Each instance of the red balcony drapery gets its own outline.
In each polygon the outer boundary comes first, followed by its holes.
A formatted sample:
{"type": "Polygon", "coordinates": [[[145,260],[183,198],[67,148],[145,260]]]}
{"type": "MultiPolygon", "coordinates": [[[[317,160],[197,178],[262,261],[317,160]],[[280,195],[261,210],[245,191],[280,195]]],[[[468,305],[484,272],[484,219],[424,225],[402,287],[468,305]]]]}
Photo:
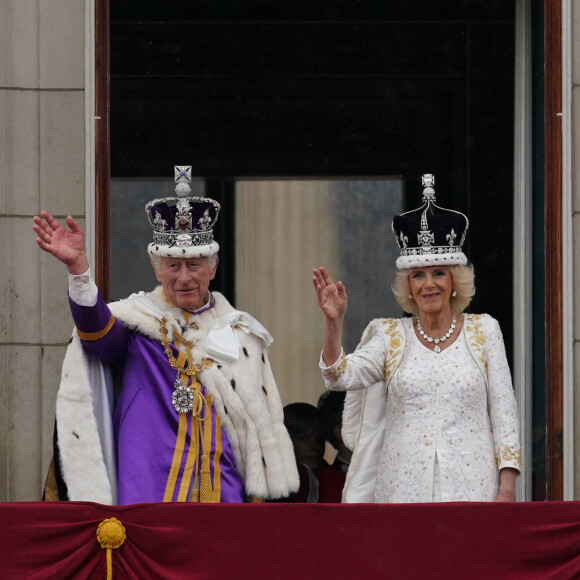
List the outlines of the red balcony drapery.
{"type": "Polygon", "coordinates": [[[145,504],[129,506],[110,506],[81,502],[0,503],[0,577],[4,579],[106,579],[106,554],[97,541],[96,533],[99,523],[108,518],[117,518],[126,529],[126,541],[112,553],[113,579],[146,579],[150,578],[191,579],[256,578],[260,579],[359,578],[432,579],[580,579],[580,502],[566,502],[491,504],[471,503],[394,505],[276,504],[215,505],[201,504],[145,504]]]}

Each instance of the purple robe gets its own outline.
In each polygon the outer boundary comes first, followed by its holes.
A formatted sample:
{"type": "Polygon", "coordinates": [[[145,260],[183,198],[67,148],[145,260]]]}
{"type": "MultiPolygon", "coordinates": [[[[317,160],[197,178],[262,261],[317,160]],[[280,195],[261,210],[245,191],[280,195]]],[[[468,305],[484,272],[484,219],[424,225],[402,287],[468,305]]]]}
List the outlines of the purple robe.
{"type": "MultiPolygon", "coordinates": [[[[116,368],[122,377],[122,388],[114,408],[113,419],[118,471],[118,504],[171,501],[189,501],[195,474],[199,472],[199,459],[190,478],[182,478],[191,439],[192,417],[190,412],[181,418],[170,403],[177,371],[170,366],[162,344],[127,328],[116,319],[110,329],[99,338],[81,341],[85,351],[116,368]],[[184,447],[176,476],[172,484],[167,484],[175,453],[180,420],[187,423],[187,434],[183,439],[184,447]]],[[[219,502],[234,503],[245,501],[242,477],[235,465],[234,454],[224,429],[220,426],[221,448],[218,463],[220,470],[219,502]]],[[[111,312],[100,295],[94,307],[80,306],[70,300],[71,310],[77,329],[84,334],[102,333],[111,319],[111,312]]],[[[214,463],[216,448],[216,409],[211,405],[211,450],[209,456],[211,479],[215,483],[214,463]]],[[[176,358],[179,353],[172,344],[173,353],[176,358]]],[[[202,384],[202,394],[207,395],[202,384]]]]}

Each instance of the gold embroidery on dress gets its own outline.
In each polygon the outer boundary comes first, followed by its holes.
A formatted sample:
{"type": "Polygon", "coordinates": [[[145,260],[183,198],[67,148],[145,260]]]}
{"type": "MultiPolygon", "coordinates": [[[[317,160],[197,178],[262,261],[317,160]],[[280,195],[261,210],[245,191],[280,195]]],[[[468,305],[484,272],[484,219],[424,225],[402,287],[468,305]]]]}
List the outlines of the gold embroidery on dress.
{"type": "MultiPolygon", "coordinates": [[[[388,344],[385,356],[385,379],[387,380],[391,375],[396,366],[397,359],[400,354],[399,350],[402,344],[402,336],[397,319],[388,319],[382,322],[387,328],[383,331],[388,337],[388,344]]],[[[336,381],[341,375],[345,373],[347,362],[344,352],[341,352],[340,361],[336,369],[325,371],[329,377],[336,381]]]]}
{"type": "Polygon", "coordinates": [[[513,462],[519,467],[520,465],[520,449],[513,447],[506,447],[497,451],[496,456],[496,460],[498,468],[501,466],[502,461],[513,462]]]}
{"type": "Polygon", "coordinates": [[[481,315],[469,314],[466,318],[466,330],[468,334],[469,340],[474,352],[478,353],[478,359],[482,364],[485,370],[487,376],[487,366],[486,351],[483,347],[486,341],[483,326],[480,321],[484,317],[481,315]]]}
{"type": "Polygon", "coordinates": [[[396,366],[397,359],[400,354],[399,350],[402,344],[401,336],[401,332],[399,329],[399,324],[397,319],[389,319],[382,322],[386,326],[384,333],[389,337],[387,349],[385,355],[385,368],[384,370],[385,380],[389,379],[396,366]]]}
{"type": "Polygon", "coordinates": [[[331,370],[327,371],[328,376],[329,376],[335,381],[345,372],[347,361],[344,352],[342,352],[340,358],[340,362],[338,366],[335,370],[331,370]]]}

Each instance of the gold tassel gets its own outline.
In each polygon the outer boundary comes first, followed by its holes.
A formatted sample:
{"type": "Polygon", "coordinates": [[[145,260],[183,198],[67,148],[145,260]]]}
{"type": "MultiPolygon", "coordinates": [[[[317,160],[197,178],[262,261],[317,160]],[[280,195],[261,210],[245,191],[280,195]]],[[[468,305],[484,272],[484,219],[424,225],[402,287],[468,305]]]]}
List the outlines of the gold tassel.
{"type": "Polygon", "coordinates": [[[126,530],[120,521],[115,518],[110,518],[102,521],[99,525],[96,532],[97,540],[102,548],[106,550],[107,568],[107,580],[112,580],[113,576],[112,563],[112,550],[120,547],[124,542],[126,538],[126,530]]]}

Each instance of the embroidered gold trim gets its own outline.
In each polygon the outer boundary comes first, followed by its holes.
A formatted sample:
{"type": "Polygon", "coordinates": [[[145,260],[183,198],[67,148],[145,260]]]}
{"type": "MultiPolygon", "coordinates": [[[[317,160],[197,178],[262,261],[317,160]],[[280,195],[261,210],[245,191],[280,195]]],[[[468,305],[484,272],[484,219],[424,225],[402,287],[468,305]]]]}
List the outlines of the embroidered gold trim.
{"type": "Polygon", "coordinates": [[[500,449],[496,452],[496,460],[498,468],[499,468],[502,462],[505,461],[511,463],[515,463],[520,468],[520,450],[512,446],[500,449]]]}
{"type": "Polygon", "coordinates": [[[324,371],[332,380],[337,381],[341,374],[342,376],[346,370],[346,365],[347,361],[343,351],[342,351],[338,360],[341,361],[336,368],[332,370],[324,371]]]}
{"type": "Polygon", "coordinates": [[[389,319],[383,322],[386,327],[384,332],[388,337],[388,344],[385,356],[385,366],[384,370],[385,380],[388,380],[396,367],[397,359],[400,354],[400,348],[402,344],[402,337],[401,332],[398,327],[399,325],[397,319],[389,319]]]}
{"type": "Polygon", "coordinates": [[[340,362],[338,366],[335,370],[331,370],[327,371],[328,376],[330,376],[333,380],[337,380],[346,370],[347,360],[345,355],[342,351],[340,358],[340,362]]]}
{"type": "Polygon", "coordinates": [[[466,318],[466,330],[474,353],[478,353],[478,359],[482,364],[487,375],[487,366],[486,351],[483,345],[485,344],[486,340],[482,325],[480,321],[484,317],[481,315],[469,314],[466,318]]]}
{"type": "Polygon", "coordinates": [[[92,341],[97,340],[101,338],[107,334],[115,322],[115,318],[112,314],[108,323],[104,329],[98,332],[88,333],[83,332],[77,329],[77,333],[79,337],[83,340],[88,341],[92,341]]]}

